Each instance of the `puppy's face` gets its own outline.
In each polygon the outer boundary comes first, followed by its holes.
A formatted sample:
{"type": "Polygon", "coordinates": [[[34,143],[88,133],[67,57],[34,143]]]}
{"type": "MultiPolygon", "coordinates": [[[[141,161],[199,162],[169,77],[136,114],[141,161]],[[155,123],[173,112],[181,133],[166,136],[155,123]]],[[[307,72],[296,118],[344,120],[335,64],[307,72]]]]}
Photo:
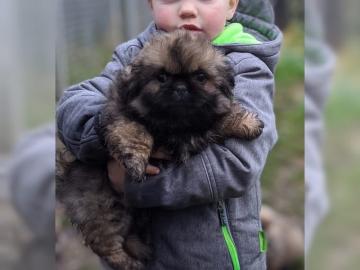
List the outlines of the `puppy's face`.
{"type": "Polygon", "coordinates": [[[168,34],[164,34],[156,37],[148,44],[142,50],[131,65],[122,75],[121,79],[123,86],[120,94],[123,102],[141,116],[152,115],[165,115],[178,118],[205,117],[221,115],[229,111],[232,95],[232,90],[234,85],[233,70],[222,54],[214,49],[204,36],[181,30],[168,34]]]}

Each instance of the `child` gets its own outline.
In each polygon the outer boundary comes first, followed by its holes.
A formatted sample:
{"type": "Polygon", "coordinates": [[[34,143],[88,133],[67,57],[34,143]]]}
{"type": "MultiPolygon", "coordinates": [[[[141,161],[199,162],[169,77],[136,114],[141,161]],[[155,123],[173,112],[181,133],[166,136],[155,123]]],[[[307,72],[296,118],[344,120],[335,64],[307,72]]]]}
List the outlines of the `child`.
{"type": "MultiPolygon", "coordinates": [[[[167,270],[179,269],[210,270],[233,269],[254,270],[266,269],[265,256],[266,245],[259,218],[261,204],[259,179],[267,157],[277,138],[272,100],[274,87],[273,72],[279,53],[282,33],[273,25],[271,8],[266,0],[243,0],[240,4],[240,8],[247,10],[247,15],[235,11],[239,0],[148,0],[155,21],[138,37],[117,47],[110,62],[100,76],[71,87],[65,93],[58,105],[57,116],[58,131],[60,137],[77,158],[85,162],[107,162],[108,157],[104,146],[96,131],[101,124],[101,111],[106,101],[105,96],[117,73],[128,65],[150,38],[162,31],[172,31],[179,28],[184,28],[190,31],[202,31],[229,59],[235,70],[235,98],[248,109],[259,113],[259,117],[266,124],[263,133],[258,139],[251,141],[232,139],[226,140],[224,145],[212,145],[180,166],[171,163],[160,171],[156,167],[148,166],[147,172],[153,175],[140,184],[125,181],[124,190],[130,204],[135,207],[148,208],[151,216],[151,227],[154,259],[146,269],[167,270]],[[230,18],[232,23],[226,23],[230,18]]],[[[110,161],[108,165],[109,175],[118,190],[123,190],[120,165],[110,161]]],[[[157,153],[157,157],[167,158],[164,153],[157,153]]]]}

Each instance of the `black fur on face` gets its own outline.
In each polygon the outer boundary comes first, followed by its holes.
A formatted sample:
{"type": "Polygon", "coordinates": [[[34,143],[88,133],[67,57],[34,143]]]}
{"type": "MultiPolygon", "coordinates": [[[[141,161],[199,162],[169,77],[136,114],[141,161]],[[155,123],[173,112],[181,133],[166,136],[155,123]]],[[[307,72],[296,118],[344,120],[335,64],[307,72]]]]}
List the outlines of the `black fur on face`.
{"type": "Polygon", "coordinates": [[[229,111],[233,94],[234,80],[233,71],[231,66],[220,52],[216,51],[204,36],[187,32],[182,30],[175,33],[157,36],[142,50],[131,65],[120,75],[118,87],[121,102],[125,112],[144,124],[150,129],[159,129],[171,132],[203,131],[209,129],[229,111]]]}

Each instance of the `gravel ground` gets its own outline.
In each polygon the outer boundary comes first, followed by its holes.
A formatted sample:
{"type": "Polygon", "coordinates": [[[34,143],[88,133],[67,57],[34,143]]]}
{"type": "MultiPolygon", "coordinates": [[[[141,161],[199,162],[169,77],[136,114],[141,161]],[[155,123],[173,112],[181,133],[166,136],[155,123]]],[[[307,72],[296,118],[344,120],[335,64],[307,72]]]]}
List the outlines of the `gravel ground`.
{"type": "Polygon", "coordinates": [[[8,185],[8,181],[5,175],[5,159],[0,157],[0,211],[1,215],[0,222],[0,269],[7,270],[11,270],[15,269],[15,265],[19,260],[21,252],[21,248],[30,238],[30,234],[26,227],[10,203],[10,199],[8,185]]]}

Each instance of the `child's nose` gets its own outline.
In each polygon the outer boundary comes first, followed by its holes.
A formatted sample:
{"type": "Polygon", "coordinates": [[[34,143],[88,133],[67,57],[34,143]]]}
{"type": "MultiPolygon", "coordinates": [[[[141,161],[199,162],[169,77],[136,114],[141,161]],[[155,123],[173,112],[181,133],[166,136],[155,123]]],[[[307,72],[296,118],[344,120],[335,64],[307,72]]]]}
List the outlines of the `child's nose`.
{"type": "Polygon", "coordinates": [[[180,6],[179,11],[179,16],[183,19],[189,18],[193,18],[197,16],[197,10],[195,4],[190,1],[183,1],[180,6]]]}

